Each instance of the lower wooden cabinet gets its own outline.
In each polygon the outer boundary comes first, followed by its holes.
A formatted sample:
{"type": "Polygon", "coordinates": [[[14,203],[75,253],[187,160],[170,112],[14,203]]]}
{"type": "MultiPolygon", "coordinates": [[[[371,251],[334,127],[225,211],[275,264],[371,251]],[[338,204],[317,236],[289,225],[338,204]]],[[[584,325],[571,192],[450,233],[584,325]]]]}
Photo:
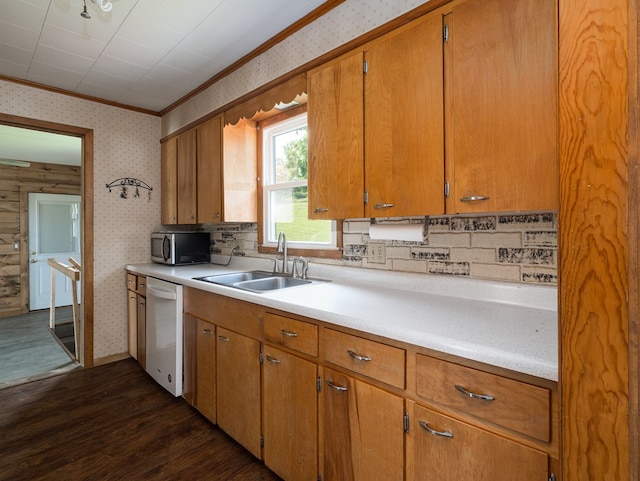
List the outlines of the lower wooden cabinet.
{"type": "Polygon", "coordinates": [[[436,479],[440,481],[456,481],[460,480],[491,481],[502,479],[518,479],[530,481],[547,481],[549,477],[548,455],[542,452],[465,423],[435,412],[409,401],[410,426],[407,435],[407,481],[428,481],[436,479]]]}
{"type": "Polygon", "coordinates": [[[329,481],[402,481],[404,472],[404,402],[402,398],[364,382],[325,367],[324,373],[325,383],[322,389],[322,401],[323,437],[322,441],[323,457],[323,481],[329,481]]]}
{"type": "Polygon", "coordinates": [[[183,397],[213,423],[217,423],[216,412],[216,350],[215,325],[185,313],[183,322],[184,356],[183,397]]]}
{"type": "Polygon", "coordinates": [[[261,389],[260,342],[255,339],[242,335],[218,326],[216,336],[216,352],[217,356],[216,377],[217,418],[218,426],[241,444],[256,457],[261,458],[261,389]]]}
{"type": "Polygon", "coordinates": [[[286,481],[352,481],[399,481],[523,479],[529,481],[547,481],[552,471],[560,481],[557,408],[557,387],[552,383],[520,378],[498,371],[487,372],[479,365],[440,359],[413,346],[323,324],[317,321],[271,312],[257,305],[185,287],[184,348],[184,398],[286,481]]]}
{"type": "Polygon", "coordinates": [[[286,481],[316,481],[318,476],[317,404],[318,394],[317,388],[318,370],[317,364],[270,346],[263,347],[263,435],[264,439],[263,454],[264,464],[286,481]]]}
{"type": "Polygon", "coordinates": [[[137,275],[128,271],[126,275],[127,299],[128,333],[128,338],[129,354],[140,363],[144,369],[146,366],[146,276],[137,275]]]}

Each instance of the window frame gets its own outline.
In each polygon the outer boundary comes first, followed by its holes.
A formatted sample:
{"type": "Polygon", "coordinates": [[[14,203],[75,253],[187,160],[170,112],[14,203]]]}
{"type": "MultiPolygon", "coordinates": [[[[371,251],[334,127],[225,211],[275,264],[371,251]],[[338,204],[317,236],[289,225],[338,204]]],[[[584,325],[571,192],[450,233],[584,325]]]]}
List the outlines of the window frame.
{"type": "MultiPolygon", "coordinates": [[[[307,107],[305,103],[301,105],[284,111],[261,121],[257,122],[257,145],[258,177],[257,207],[258,209],[258,252],[266,254],[276,254],[276,247],[269,244],[265,244],[264,233],[264,193],[263,178],[264,174],[263,141],[263,132],[265,128],[284,121],[307,112],[307,107]]],[[[338,259],[342,258],[343,245],[342,224],[342,220],[335,220],[335,224],[336,246],[327,247],[326,249],[315,246],[312,248],[289,247],[287,252],[291,255],[297,255],[311,257],[338,259]]]]}

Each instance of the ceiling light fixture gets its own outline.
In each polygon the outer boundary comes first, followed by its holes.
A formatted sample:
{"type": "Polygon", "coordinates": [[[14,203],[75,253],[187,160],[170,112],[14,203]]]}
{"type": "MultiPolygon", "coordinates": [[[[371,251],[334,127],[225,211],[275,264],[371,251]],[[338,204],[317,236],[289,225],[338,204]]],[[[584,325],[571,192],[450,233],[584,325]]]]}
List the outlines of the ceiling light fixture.
{"type": "Polygon", "coordinates": [[[80,14],[82,17],[86,19],[90,19],[91,17],[87,10],[86,1],[87,0],[84,0],[84,6],[83,10],[80,14]]]}
{"type": "Polygon", "coordinates": [[[112,7],[112,5],[111,1],[107,0],[90,0],[99,7],[102,11],[107,12],[111,11],[112,7]]]}

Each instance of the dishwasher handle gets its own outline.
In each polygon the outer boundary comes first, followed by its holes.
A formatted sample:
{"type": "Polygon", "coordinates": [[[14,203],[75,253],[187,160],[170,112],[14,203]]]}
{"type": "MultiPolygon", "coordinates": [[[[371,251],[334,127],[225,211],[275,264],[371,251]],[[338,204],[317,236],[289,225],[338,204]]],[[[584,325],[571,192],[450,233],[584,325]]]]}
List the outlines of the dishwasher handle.
{"type": "Polygon", "coordinates": [[[151,295],[156,297],[166,299],[175,300],[177,299],[177,295],[175,292],[171,292],[155,289],[147,284],[147,296],[151,295]]]}

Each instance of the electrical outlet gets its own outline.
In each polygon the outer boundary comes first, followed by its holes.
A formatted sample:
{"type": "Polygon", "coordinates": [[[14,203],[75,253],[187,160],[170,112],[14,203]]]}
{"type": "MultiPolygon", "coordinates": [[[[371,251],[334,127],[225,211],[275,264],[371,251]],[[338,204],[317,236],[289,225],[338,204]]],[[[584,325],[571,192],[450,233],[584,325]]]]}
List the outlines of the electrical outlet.
{"type": "Polygon", "coordinates": [[[379,263],[383,264],[386,263],[386,248],[385,243],[377,242],[371,243],[371,241],[368,245],[368,263],[379,263]]]}

